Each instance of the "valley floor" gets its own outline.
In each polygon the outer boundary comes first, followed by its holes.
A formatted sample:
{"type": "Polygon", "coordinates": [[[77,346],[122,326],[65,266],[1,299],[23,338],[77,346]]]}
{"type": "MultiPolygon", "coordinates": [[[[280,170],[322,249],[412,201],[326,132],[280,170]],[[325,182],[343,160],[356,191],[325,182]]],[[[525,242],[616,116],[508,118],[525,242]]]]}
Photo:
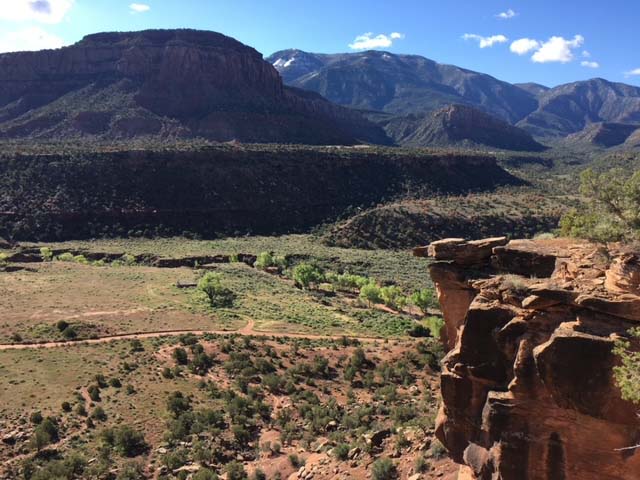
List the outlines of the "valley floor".
{"type": "Polygon", "coordinates": [[[270,478],[365,478],[377,469],[394,469],[400,478],[435,478],[453,474],[455,469],[432,434],[438,399],[436,377],[441,349],[438,339],[408,336],[438,334],[438,318],[425,316],[415,306],[362,302],[355,290],[337,289],[325,283],[306,289],[296,288],[290,272],[291,266],[305,261],[328,273],[352,272],[379,285],[395,284],[405,294],[430,286],[424,261],[405,251],[371,251],[326,247],[311,236],[297,235],[282,237],[251,237],[206,241],[180,239],[146,240],[106,240],[55,244],[23,245],[21,252],[7,251],[8,264],[0,276],[0,356],[0,390],[13,393],[0,397],[0,478],[47,478],[55,472],[78,469],[70,478],[181,478],[198,471],[223,473],[234,465],[253,475],[262,471],[270,478]],[[214,309],[195,284],[206,272],[214,272],[234,294],[233,305],[214,309]],[[292,265],[285,270],[255,268],[237,258],[252,258],[269,250],[292,265]],[[51,261],[39,261],[42,246],[55,254],[51,261]],[[203,264],[197,260],[213,257],[218,263],[203,264]]]}

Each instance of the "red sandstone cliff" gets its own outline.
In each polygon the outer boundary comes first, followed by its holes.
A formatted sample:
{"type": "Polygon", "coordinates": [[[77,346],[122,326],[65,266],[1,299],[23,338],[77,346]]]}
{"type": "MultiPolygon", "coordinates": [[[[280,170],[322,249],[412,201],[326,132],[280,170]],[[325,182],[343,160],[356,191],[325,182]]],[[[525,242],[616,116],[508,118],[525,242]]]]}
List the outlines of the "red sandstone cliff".
{"type": "Polygon", "coordinates": [[[384,133],[353,111],[334,105],[320,96],[285,87],[277,71],[255,50],[219,33],[193,30],[151,30],[139,32],[93,34],[71,46],[56,50],[0,54],[0,138],[39,138],[48,139],[96,137],[100,139],[127,138],[139,136],[164,137],[182,137],[199,136],[217,140],[234,140],[260,142],[321,143],[387,142],[384,133]]]}
{"type": "Polygon", "coordinates": [[[564,240],[507,242],[503,237],[474,242],[452,239],[435,242],[427,248],[416,249],[416,254],[435,258],[429,269],[436,286],[447,326],[447,340],[451,349],[444,360],[441,382],[443,404],[437,423],[437,434],[455,460],[463,465],[459,478],[517,480],[630,480],[640,478],[640,450],[617,450],[640,442],[640,421],[636,415],[637,407],[623,400],[612,376],[612,368],[617,360],[612,351],[614,341],[640,322],[640,257],[620,247],[607,248],[564,240]]]}

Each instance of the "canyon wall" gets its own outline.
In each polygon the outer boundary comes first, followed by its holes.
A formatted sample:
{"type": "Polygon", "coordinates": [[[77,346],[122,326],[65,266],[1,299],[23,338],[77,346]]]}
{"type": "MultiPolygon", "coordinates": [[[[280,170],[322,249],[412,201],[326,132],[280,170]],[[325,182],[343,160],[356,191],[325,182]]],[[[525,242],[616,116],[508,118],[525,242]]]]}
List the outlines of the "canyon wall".
{"type": "Polygon", "coordinates": [[[461,467],[460,479],[504,480],[628,480],[640,478],[640,452],[629,447],[640,443],[640,423],[637,406],[623,400],[614,380],[612,368],[619,361],[612,351],[615,341],[628,335],[628,329],[640,325],[640,257],[622,245],[606,247],[560,239],[534,241],[493,238],[468,242],[461,239],[442,240],[415,250],[417,255],[436,259],[429,266],[446,322],[446,341],[450,349],[444,360],[441,381],[443,405],[437,420],[437,435],[461,467]]]}
{"type": "Polygon", "coordinates": [[[369,206],[405,193],[410,183],[417,189],[452,193],[492,189],[500,185],[522,185],[522,181],[499,167],[493,157],[473,154],[437,152],[413,152],[391,149],[285,147],[273,145],[239,146],[221,145],[202,148],[131,150],[98,152],[86,151],[49,154],[30,154],[0,155],[0,235],[13,239],[67,239],[105,236],[158,235],[178,235],[189,232],[209,237],[223,235],[286,233],[304,231],[360,207],[369,206]]]}

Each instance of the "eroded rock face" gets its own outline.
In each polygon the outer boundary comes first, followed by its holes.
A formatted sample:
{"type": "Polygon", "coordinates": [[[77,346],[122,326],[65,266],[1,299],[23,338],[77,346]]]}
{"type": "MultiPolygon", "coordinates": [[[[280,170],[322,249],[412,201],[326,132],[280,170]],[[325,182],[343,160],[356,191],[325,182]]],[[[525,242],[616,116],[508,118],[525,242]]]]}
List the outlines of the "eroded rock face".
{"type": "MultiPolygon", "coordinates": [[[[494,247],[490,256],[483,252],[487,242],[463,242],[465,250],[456,247],[454,255],[443,255],[442,240],[428,249],[429,254],[452,261],[437,261],[428,267],[437,289],[447,327],[448,344],[451,349],[444,360],[441,382],[443,405],[437,420],[437,434],[455,460],[464,466],[460,473],[463,478],[514,480],[611,480],[640,478],[640,450],[618,450],[640,442],[640,425],[636,406],[623,400],[613,378],[612,368],[618,361],[612,350],[616,339],[627,334],[628,329],[640,324],[640,304],[637,257],[613,246],[607,251],[587,243],[577,243],[559,239],[543,241],[514,241],[494,247]]],[[[461,239],[453,239],[447,245],[460,245],[461,239]]]]}
{"type": "Polygon", "coordinates": [[[0,54],[0,138],[60,139],[71,138],[125,139],[137,137],[175,138],[200,137],[222,141],[302,143],[321,144],[351,144],[361,142],[390,143],[384,132],[353,111],[333,104],[316,94],[284,86],[278,72],[255,50],[231,38],[215,32],[188,30],[149,30],[140,32],[102,33],[87,36],[74,45],[56,50],[0,54]]]}

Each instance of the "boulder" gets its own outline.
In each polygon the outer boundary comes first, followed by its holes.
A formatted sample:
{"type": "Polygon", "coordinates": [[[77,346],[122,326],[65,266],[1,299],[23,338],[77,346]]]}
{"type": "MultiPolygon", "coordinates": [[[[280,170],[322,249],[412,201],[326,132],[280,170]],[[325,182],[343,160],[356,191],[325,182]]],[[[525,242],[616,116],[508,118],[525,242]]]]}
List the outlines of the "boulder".
{"type": "MultiPolygon", "coordinates": [[[[482,240],[473,241],[469,241],[459,238],[452,238],[440,240],[432,243],[427,247],[428,256],[432,257],[437,260],[443,260],[452,261],[461,265],[472,265],[484,262],[488,258],[490,257],[494,248],[508,243],[506,237],[496,237],[482,240]]],[[[425,250],[418,248],[415,253],[419,256],[423,254],[425,250]]]]}

